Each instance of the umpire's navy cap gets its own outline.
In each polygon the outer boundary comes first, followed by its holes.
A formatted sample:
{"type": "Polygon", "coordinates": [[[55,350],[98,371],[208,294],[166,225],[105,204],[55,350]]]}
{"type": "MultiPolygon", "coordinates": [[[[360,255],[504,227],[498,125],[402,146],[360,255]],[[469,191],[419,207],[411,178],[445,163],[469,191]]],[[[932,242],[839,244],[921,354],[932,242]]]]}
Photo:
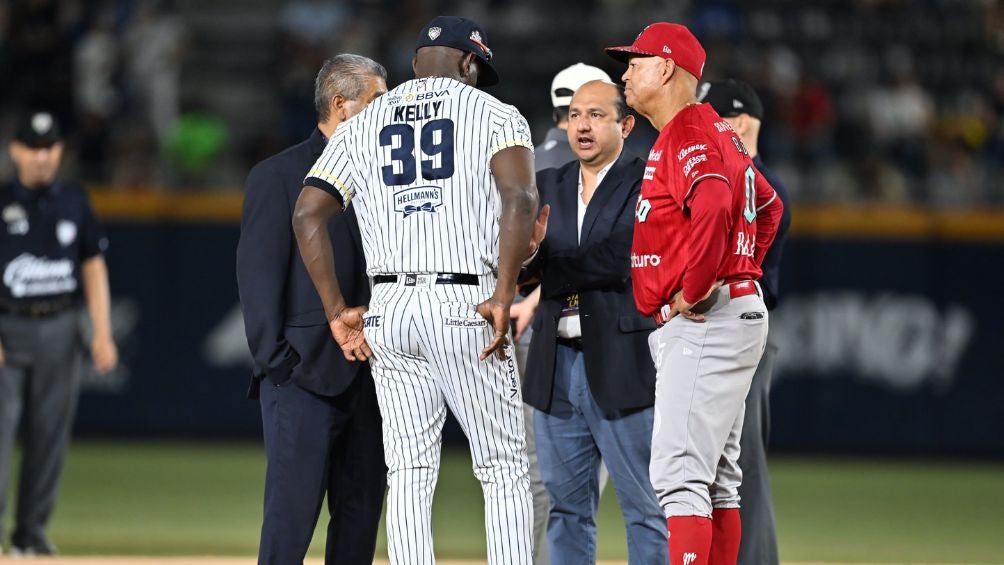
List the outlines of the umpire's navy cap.
{"type": "Polygon", "coordinates": [[[31,147],[49,147],[61,141],[62,137],[59,124],[53,113],[46,111],[30,111],[19,116],[15,129],[14,139],[31,147]]]}
{"type": "Polygon", "coordinates": [[[722,117],[734,117],[744,113],[754,118],[762,119],[764,111],[763,104],[752,86],[742,81],[734,79],[728,79],[723,81],[711,81],[700,86],[697,93],[699,101],[709,103],[716,112],[722,117]]]}
{"type": "Polygon", "coordinates": [[[493,57],[493,53],[487,45],[487,36],[481,27],[473,21],[465,18],[452,16],[438,16],[430,21],[422,30],[418,37],[416,45],[416,51],[422,47],[437,46],[451,47],[466,52],[473,53],[481,59],[480,69],[477,86],[481,87],[495,85],[500,81],[497,73],[490,63],[493,57]]]}

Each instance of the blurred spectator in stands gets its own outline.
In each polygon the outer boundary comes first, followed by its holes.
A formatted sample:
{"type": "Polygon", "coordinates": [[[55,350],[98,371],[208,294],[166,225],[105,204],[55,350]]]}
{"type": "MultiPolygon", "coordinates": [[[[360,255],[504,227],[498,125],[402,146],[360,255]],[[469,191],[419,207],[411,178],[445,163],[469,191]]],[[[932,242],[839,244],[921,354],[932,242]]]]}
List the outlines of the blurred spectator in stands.
{"type": "Polygon", "coordinates": [[[279,19],[280,55],[276,60],[283,114],[284,147],[304,139],[316,126],[316,112],[314,104],[314,82],[316,71],[332,53],[344,50],[339,41],[345,31],[350,14],[348,4],[317,0],[292,0],[284,5],[279,19]]]}
{"type": "Polygon", "coordinates": [[[130,92],[153,128],[159,141],[163,141],[178,116],[182,65],[186,34],[185,24],[178,16],[166,13],[158,0],[140,0],[125,33],[125,51],[128,81],[130,92]]]}
{"type": "Polygon", "coordinates": [[[810,75],[803,75],[799,85],[790,102],[787,119],[794,145],[794,153],[796,161],[810,166],[832,152],[832,130],[834,119],[833,104],[829,93],[823,85],[810,75]]]}
{"type": "Polygon", "coordinates": [[[112,143],[110,153],[112,159],[110,175],[111,184],[118,188],[129,190],[149,190],[158,188],[163,182],[162,168],[158,148],[158,143],[151,128],[140,120],[125,119],[115,126],[112,133],[112,143]]]}
{"type": "Polygon", "coordinates": [[[108,178],[109,164],[108,152],[110,123],[121,103],[121,97],[115,82],[119,64],[119,39],[114,32],[114,14],[107,5],[94,16],[89,27],[77,43],[74,55],[74,89],[79,128],[78,156],[81,168],[80,175],[85,182],[94,181],[106,182],[108,178]]]}
{"type": "Polygon", "coordinates": [[[885,58],[891,81],[887,84],[876,84],[866,96],[868,121],[880,149],[891,155],[899,166],[911,175],[922,174],[924,170],[923,148],[934,117],[934,103],[930,95],[916,80],[912,55],[904,46],[898,45],[889,49],[885,58]]]}
{"type": "Polygon", "coordinates": [[[31,0],[27,1],[10,2],[9,25],[5,44],[0,47],[8,62],[11,79],[0,90],[0,97],[7,96],[13,105],[40,104],[50,108],[66,126],[72,117],[72,52],[69,35],[63,25],[68,23],[62,14],[72,3],[62,3],[57,0],[31,0]]]}
{"type": "Polygon", "coordinates": [[[853,163],[854,184],[859,188],[855,195],[857,200],[868,202],[894,204],[906,204],[910,202],[911,196],[907,180],[900,169],[896,167],[879,155],[873,154],[853,163]]]}

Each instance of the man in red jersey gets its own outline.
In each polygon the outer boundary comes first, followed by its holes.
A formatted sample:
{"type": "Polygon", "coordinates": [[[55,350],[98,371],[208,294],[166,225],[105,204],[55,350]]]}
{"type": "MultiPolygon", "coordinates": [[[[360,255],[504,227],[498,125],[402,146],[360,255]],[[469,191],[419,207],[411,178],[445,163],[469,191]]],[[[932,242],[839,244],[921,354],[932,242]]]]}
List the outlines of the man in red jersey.
{"type": "Polygon", "coordinates": [[[632,253],[632,276],[636,306],[642,314],[653,316],[661,327],[648,339],[657,372],[656,397],[650,477],[668,521],[670,562],[674,565],[736,565],[741,532],[738,489],[742,475],[737,463],[745,397],[766,342],[768,315],[756,280],[761,276],[760,264],[775,235],[784,205],[754,166],[737,133],[707,104],[699,104],[694,97],[705,61],[704,48],[684,25],[657,22],[644,29],[631,46],[607,48],[609,55],[629,65],[623,77],[627,102],[661,132],[649,156],[637,208],[632,253]]]}

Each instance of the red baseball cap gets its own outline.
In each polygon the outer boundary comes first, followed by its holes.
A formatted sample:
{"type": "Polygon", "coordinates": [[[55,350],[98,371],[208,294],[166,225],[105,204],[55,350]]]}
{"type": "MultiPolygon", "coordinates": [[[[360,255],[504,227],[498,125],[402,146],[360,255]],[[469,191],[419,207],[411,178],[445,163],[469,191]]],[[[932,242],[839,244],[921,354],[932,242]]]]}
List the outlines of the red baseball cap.
{"type": "Polygon", "coordinates": [[[629,46],[611,47],[604,49],[610,56],[622,62],[627,62],[630,57],[635,55],[648,56],[656,56],[672,60],[679,66],[697,78],[701,78],[706,58],[705,52],[700,43],[687,27],[680,24],[664,22],[658,22],[649,25],[638,35],[633,44],[629,46]]]}

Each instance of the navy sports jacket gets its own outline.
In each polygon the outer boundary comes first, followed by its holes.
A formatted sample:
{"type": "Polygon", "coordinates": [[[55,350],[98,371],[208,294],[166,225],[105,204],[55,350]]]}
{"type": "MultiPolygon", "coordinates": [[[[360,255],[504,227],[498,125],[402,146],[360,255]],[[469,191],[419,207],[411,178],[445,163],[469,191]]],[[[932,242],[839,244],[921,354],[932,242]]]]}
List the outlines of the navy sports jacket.
{"type": "MultiPolygon", "coordinates": [[[[276,385],[292,382],[309,391],[328,396],[338,395],[350,385],[362,365],[347,361],[331,335],[322,304],[300,256],[291,226],[292,212],[303,185],[303,177],[323,151],[327,140],[316,128],[309,139],[259,163],[249,173],[243,207],[240,239],[237,250],[237,278],[247,338],[254,362],[250,396],[255,397],[262,378],[266,377],[276,385]]],[[[369,303],[369,286],[365,271],[365,262],[356,217],[351,207],[331,221],[328,227],[334,249],[339,284],[346,301],[351,306],[369,303]]]]}
{"type": "Polygon", "coordinates": [[[577,209],[579,166],[577,159],[559,168],[540,171],[536,175],[542,203],[551,204],[548,230],[537,256],[521,275],[521,281],[541,275],[541,301],[532,323],[533,335],[528,353],[523,389],[524,401],[542,411],[550,412],[553,388],[557,327],[565,297],[573,293],[579,293],[579,311],[582,333],[581,341],[587,379],[596,402],[605,410],[611,412],[649,407],[654,404],[655,372],[647,340],[656,325],[652,319],[641,316],[635,307],[630,277],[631,269],[630,257],[634,226],[634,215],[646,163],[624,151],[596,189],[583,220],[581,245],[578,240],[577,209]]]}

